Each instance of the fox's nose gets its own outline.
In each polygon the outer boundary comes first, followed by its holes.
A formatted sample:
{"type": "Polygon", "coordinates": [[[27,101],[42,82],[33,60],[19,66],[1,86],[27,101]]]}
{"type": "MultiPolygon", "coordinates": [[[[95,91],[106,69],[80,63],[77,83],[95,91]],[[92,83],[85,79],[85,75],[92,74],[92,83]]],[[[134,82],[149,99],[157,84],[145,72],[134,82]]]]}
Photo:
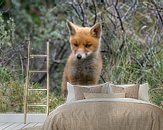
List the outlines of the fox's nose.
{"type": "Polygon", "coordinates": [[[77,57],[77,59],[81,59],[82,58],[81,54],[78,54],[77,57]]]}

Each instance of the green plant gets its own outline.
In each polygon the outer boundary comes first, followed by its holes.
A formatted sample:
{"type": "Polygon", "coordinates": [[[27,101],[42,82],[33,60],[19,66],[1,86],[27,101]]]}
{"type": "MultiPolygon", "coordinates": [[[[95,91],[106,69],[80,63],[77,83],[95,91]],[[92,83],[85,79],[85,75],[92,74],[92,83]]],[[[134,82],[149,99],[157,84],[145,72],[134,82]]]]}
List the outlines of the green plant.
{"type": "MultiPolygon", "coordinates": [[[[141,83],[148,82],[149,84],[150,90],[157,88],[158,90],[162,87],[163,71],[163,59],[162,54],[161,45],[158,45],[158,47],[154,49],[148,47],[148,45],[143,45],[143,46],[138,44],[135,39],[133,39],[127,38],[125,41],[125,45],[121,51],[114,52],[114,54],[108,58],[105,57],[104,68],[106,76],[109,78],[109,81],[118,84],[137,83],[141,83]]],[[[153,92],[150,96],[151,102],[155,103],[155,104],[159,105],[161,103],[159,102],[163,100],[163,95],[156,93],[153,92]]],[[[116,39],[113,44],[117,44],[118,39],[116,39]]],[[[158,44],[153,41],[153,45],[158,44]]]]}
{"type": "Polygon", "coordinates": [[[11,46],[15,41],[14,42],[15,38],[15,23],[13,19],[11,18],[7,20],[4,20],[2,15],[0,12],[0,26],[1,24],[0,29],[0,43],[1,47],[10,47],[8,46],[12,47],[11,46]]]}
{"type": "Polygon", "coordinates": [[[1,83],[9,81],[12,79],[13,79],[13,77],[10,71],[5,68],[0,68],[0,81],[1,83]]]}
{"type": "Polygon", "coordinates": [[[22,105],[23,107],[23,86],[21,86],[21,83],[16,81],[8,81],[8,82],[1,84],[0,85],[0,98],[1,96],[0,101],[0,112],[22,112],[23,108],[22,105]]]}
{"type": "MultiPolygon", "coordinates": [[[[0,105],[0,112],[3,113],[10,112],[23,113],[24,100],[24,87],[23,83],[16,81],[10,80],[12,81],[8,81],[2,84],[0,84],[0,105]]],[[[28,97],[28,102],[31,103],[42,104],[46,104],[46,93],[38,92],[34,92],[36,93],[30,93],[28,97]]],[[[54,110],[56,107],[64,103],[65,102],[64,98],[60,96],[56,96],[52,93],[50,93],[49,99],[49,103],[50,111],[54,110]]],[[[44,113],[46,109],[42,107],[32,107],[27,110],[32,113],[35,112],[40,113],[44,113]]],[[[32,87],[36,88],[41,87],[39,86],[41,85],[37,84],[32,87]]]]}

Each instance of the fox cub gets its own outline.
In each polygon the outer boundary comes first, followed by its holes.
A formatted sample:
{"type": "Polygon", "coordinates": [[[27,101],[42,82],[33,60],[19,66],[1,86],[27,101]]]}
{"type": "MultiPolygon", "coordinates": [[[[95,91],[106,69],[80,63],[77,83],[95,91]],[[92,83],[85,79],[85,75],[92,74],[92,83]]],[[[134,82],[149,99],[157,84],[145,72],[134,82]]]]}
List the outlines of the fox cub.
{"type": "Polygon", "coordinates": [[[70,82],[71,84],[78,85],[92,85],[97,84],[99,79],[102,67],[102,60],[100,52],[100,44],[101,30],[102,30],[100,24],[96,24],[92,27],[81,27],[76,25],[71,22],[69,22],[67,23],[70,33],[70,44],[72,52],[71,53],[69,57],[66,65],[64,71],[63,75],[62,88],[62,95],[65,97],[67,94],[67,82],[70,82]]]}

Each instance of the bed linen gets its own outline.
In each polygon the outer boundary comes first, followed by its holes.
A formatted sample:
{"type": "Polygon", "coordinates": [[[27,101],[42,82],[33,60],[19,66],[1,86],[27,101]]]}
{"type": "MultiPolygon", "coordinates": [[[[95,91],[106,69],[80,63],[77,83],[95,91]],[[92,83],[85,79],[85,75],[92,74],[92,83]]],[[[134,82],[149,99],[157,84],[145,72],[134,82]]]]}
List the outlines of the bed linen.
{"type": "Polygon", "coordinates": [[[93,99],[87,99],[75,101],[70,103],[66,103],[60,106],[52,112],[50,114],[47,118],[42,128],[42,130],[163,130],[163,110],[162,110],[156,106],[146,102],[140,100],[128,98],[97,98],[93,99]]]}

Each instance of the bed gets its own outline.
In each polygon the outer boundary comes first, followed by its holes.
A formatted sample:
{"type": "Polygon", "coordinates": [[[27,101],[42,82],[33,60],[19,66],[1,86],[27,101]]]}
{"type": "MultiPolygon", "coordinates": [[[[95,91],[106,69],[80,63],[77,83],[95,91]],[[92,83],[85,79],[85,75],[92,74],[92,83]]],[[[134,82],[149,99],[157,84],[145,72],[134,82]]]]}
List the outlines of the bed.
{"type": "Polygon", "coordinates": [[[71,103],[64,104],[59,107],[51,113],[50,114],[50,115],[46,120],[43,126],[43,130],[163,130],[163,110],[162,110],[156,106],[146,102],[139,100],[128,98],[95,98],[93,99],[88,99],[75,101],[71,103]]]}
{"type": "MultiPolygon", "coordinates": [[[[141,97],[145,99],[143,100],[148,100],[148,96],[146,92],[148,89],[147,87],[142,88],[138,87],[138,95],[137,99],[133,95],[133,91],[131,92],[131,88],[127,90],[126,88],[130,88],[128,87],[134,85],[125,85],[127,86],[122,85],[116,86],[112,85],[117,88],[115,89],[111,88],[115,91],[120,91],[121,87],[129,92],[129,90],[132,94],[128,94],[128,96],[133,97],[134,97],[134,98],[108,98],[104,96],[103,98],[97,97],[78,100],[70,100],[53,111],[46,120],[44,124],[42,129],[45,130],[163,130],[163,110],[147,101],[144,101],[139,99],[141,97]],[[141,93],[144,95],[146,93],[146,96],[142,97],[141,93]],[[139,91],[142,89],[141,91],[145,91],[143,93],[139,91]]],[[[110,92],[112,90],[108,90],[107,85],[108,84],[105,84],[101,86],[106,89],[106,87],[110,94],[110,92]]],[[[81,93],[88,92],[85,87],[82,91],[76,90],[81,93]]],[[[72,92],[72,90],[68,90],[72,98],[76,97],[71,95],[75,90],[75,88],[72,92]]],[[[104,94],[107,91],[103,89],[102,90],[104,94]]],[[[134,94],[136,91],[135,86],[134,88],[134,94]]],[[[77,94],[81,99],[81,95],[77,94]]],[[[97,92],[100,89],[96,89],[97,92]]],[[[69,88],[71,88],[70,85],[69,88]]]]}

